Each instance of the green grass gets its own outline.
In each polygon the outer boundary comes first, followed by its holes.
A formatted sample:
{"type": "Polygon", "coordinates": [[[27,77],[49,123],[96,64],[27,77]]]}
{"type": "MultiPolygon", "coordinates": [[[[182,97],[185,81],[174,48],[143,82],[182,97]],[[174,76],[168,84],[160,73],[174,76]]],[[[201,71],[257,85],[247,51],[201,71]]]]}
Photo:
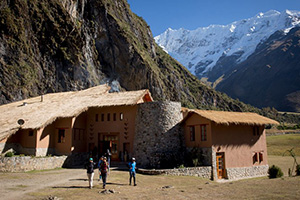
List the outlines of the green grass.
{"type": "Polygon", "coordinates": [[[290,154],[286,151],[293,148],[293,152],[297,155],[295,156],[300,156],[300,134],[284,134],[286,135],[267,136],[267,141],[268,155],[275,155],[280,156],[284,155],[286,156],[290,156],[290,154]]]}

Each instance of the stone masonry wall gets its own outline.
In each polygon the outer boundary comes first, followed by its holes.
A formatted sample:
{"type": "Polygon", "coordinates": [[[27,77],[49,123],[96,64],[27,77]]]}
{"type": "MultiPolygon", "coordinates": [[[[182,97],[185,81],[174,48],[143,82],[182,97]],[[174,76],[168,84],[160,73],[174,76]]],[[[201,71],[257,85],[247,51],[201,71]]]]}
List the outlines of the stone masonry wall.
{"type": "Polygon", "coordinates": [[[248,178],[253,177],[267,176],[269,167],[268,165],[264,165],[260,166],[245,167],[235,168],[228,168],[226,169],[227,175],[227,177],[229,180],[234,179],[248,178]]]}
{"type": "Polygon", "coordinates": [[[178,176],[194,176],[209,179],[213,178],[211,177],[212,173],[210,165],[206,167],[192,167],[184,168],[168,169],[156,170],[152,170],[138,169],[138,172],[143,174],[152,175],[157,175],[162,174],[178,176]]]}
{"type": "Polygon", "coordinates": [[[178,102],[147,102],[139,105],[137,113],[135,131],[134,146],[134,150],[133,154],[136,159],[138,167],[151,168],[164,168],[182,159],[183,151],[184,140],[182,128],[178,124],[182,119],[181,108],[181,104],[178,102]]]}
{"type": "Polygon", "coordinates": [[[22,156],[20,157],[0,157],[0,172],[22,172],[35,170],[39,170],[52,169],[59,168],[63,166],[65,161],[67,158],[67,156],[63,156],[55,157],[57,156],[49,157],[38,157],[22,156]]]}

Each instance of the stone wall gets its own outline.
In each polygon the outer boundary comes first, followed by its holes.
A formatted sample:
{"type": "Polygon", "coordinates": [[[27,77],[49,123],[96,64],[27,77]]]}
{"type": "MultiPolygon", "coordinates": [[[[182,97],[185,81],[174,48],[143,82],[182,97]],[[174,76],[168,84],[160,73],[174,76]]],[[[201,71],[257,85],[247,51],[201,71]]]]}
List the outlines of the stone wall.
{"type": "Polygon", "coordinates": [[[168,167],[181,160],[184,152],[184,139],[182,129],[178,123],[182,120],[181,103],[177,102],[149,102],[138,105],[138,108],[136,120],[134,144],[134,149],[133,156],[136,157],[137,164],[139,167],[150,168],[166,168],[168,167]]]}
{"type": "Polygon", "coordinates": [[[210,166],[206,166],[208,167],[196,167],[182,168],[170,169],[154,170],[150,170],[140,169],[136,171],[143,174],[153,175],[157,175],[162,174],[180,176],[195,176],[203,178],[211,179],[212,177],[212,171],[210,166]]]}
{"type": "Polygon", "coordinates": [[[228,180],[235,179],[249,178],[254,177],[267,176],[269,167],[268,165],[264,165],[260,166],[245,167],[237,168],[228,168],[226,169],[227,175],[228,180]]]}
{"type": "Polygon", "coordinates": [[[63,156],[55,157],[57,156],[49,157],[38,157],[23,156],[19,157],[0,157],[0,172],[22,172],[35,170],[39,170],[52,169],[59,168],[63,166],[67,157],[68,156],[63,156]]]}

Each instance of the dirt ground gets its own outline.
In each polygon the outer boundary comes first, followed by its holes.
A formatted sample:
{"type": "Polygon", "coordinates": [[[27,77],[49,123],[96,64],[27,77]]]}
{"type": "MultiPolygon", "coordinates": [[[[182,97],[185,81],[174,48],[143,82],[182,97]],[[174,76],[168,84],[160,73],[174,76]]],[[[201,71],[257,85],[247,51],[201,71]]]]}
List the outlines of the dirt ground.
{"type": "MultiPolygon", "coordinates": [[[[163,200],[172,199],[300,199],[300,177],[287,177],[275,179],[268,179],[268,177],[247,179],[236,181],[226,181],[219,183],[197,177],[169,176],[160,175],[158,176],[153,176],[137,174],[137,186],[128,186],[128,171],[122,171],[112,170],[108,178],[107,189],[114,190],[114,194],[102,194],[103,189],[101,183],[97,180],[98,172],[95,173],[93,189],[88,189],[88,184],[85,169],[57,169],[55,170],[20,173],[0,173],[0,199],[10,200],[11,199],[23,199],[27,200],[38,199],[51,199],[50,196],[65,200],[70,199],[151,199],[159,199],[163,200]]],[[[272,164],[273,160],[278,160],[273,156],[270,161],[272,164]]]]}

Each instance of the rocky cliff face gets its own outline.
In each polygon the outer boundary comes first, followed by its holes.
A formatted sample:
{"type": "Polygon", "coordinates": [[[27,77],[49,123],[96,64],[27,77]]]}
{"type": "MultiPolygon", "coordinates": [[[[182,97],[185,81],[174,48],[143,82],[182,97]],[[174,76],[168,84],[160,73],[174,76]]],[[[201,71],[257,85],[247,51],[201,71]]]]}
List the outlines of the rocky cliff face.
{"type": "Polygon", "coordinates": [[[183,102],[183,106],[203,108],[219,108],[225,110],[249,110],[253,109],[238,101],[230,99],[226,95],[216,92],[204,85],[192,75],[181,65],[164,52],[154,41],[150,28],[143,19],[132,13],[129,6],[125,0],[3,0],[0,5],[0,104],[6,103],[45,93],[74,90],[79,90],[107,82],[118,81],[122,89],[133,90],[148,88],[155,99],[166,99],[183,102]]]}

